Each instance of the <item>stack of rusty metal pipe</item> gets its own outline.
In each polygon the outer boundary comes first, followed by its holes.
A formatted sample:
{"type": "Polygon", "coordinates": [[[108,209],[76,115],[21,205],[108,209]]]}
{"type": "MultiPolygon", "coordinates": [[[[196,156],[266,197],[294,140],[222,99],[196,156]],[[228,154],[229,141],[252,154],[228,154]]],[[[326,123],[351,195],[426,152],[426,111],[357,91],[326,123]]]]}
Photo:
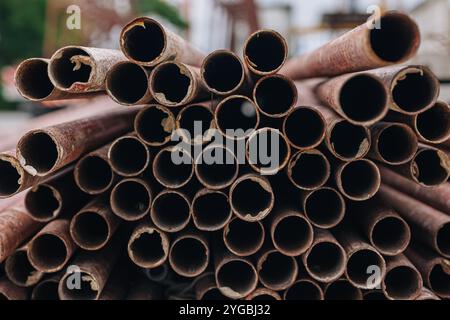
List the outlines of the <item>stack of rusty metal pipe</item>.
{"type": "Polygon", "coordinates": [[[47,300],[157,300],[161,299],[236,300],[435,300],[450,299],[450,106],[439,99],[440,83],[428,67],[404,64],[415,56],[421,41],[417,25],[408,15],[389,11],[382,16],[377,29],[372,20],[311,53],[288,60],[288,45],[281,35],[271,30],[261,30],[248,37],[242,57],[223,49],[206,56],[151,18],[138,18],[124,27],[120,39],[120,51],[73,46],[60,49],[49,59],[26,59],[16,72],[16,87],[25,98],[35,101],[76,99],[108,94],[114,102],[93,103],[70,115],[70,109],[34,123],[30,130],[15,137],[16,147],[4,144],[0,156],[0,198],[0,228],[0,298],[47,300]]]}

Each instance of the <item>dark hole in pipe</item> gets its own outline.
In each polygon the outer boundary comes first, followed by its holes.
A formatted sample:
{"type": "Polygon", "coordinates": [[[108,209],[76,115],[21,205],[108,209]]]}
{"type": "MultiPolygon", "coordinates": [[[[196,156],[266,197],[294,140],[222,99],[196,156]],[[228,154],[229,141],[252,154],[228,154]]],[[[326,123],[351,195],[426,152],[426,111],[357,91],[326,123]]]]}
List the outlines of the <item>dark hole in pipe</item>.
{"type": "Polygon", "coordinates": [[[136,123],[136,131],[140,138],[147,143],[152,144],[160,144],[166,141],[167,138],[171,136],[173,129],[173,124],[171,127],[167,126],[168,122],[170,119],[170,115],[166,112],[156,107],[151,107],[140,113],[137,118],[136,123]]]}
{"type": "Polygon", "coordinates": [[[26,165],[33,167],[38,173],[43,174],[47,173],[52,170],[56,163],[58,158],[58,152],[56,144],[50,136],[44,132],[40,132],[29,135],[23,140],[19,146],[20,152],[26,162],[26,165]]]}
{"type": "Polygon", "coordinates": [[[325,300],[335,301],[356,300],[361,300],[361,294],[360,290],[355,287],[349,282],[345,280],[340,280],[329,285],[325,293],[325,300]]]}
{"type": "Polygon", "coordinates": [[[23,68],[17,71],[17,84],[22,93],[31,98],[38,100],[43,99],[47,97],[51,94],[54,89],[54,87],[48,75],[48,63],[44,61],[38,60],[33,60],[23,65],[23,68]]]}
{"type": "Polygon", "coordinates": [[[227,93],[238,89],[244,75],[244,70],[241,62],[238,57],[230,53],[222,52],[211,56],[206,61],[204,65],[204,70],[203,77],[208,87],[215,90],[220,93],[227,93]]]}
{"type": "Polygon", "coordinates": [[[323,118],[314,110],[303,108],[298,108],[287,117],[285,125],[285,133],[290,142],[295,146],[299,148],[309,148],[318,144],[323,138],[325,130],[325,124],[323,118]]]}
{"type": "Polygon", "coordinates": [[[146,167],[150,161],[147,147],[141,142],[138,139],[129,137],[131,138],[124,138],[115,142],[112,147],[110,151],[110,157],[111,165],[120,173],[126,175],[140,174],[146,167]]]}
{"type": "Polygon", "coordinates": [[[270,286],[279,287],[287,284],[294,279],[296,266],[296,262],[294,258],[285,256],[279,252],[273,252],[268,255],[266,259],[261,266],[261,270],[259,270],[259,274],[261,281],[262,281],[270,286]]]}
{"type": "Polygon", "coordinates": [[[142,233],[139,237],[135,239],[131,245],[131,250],[135,259],[142,264],[155,264],[159,262],[165,258],[165,253],[162,244],[162,240],[161,236],[158,232],[154,231],[153,233],[147,232],[142,233]]]}
{"type": "Polygon", "coordinates": [[[58,237],[54,235],[48,234],[44,234],[33,240],[32,247],[30,250],[30,257],[35,265],[41,269],[54,269],[58,268],[64,264],[68,254],[67,249],[63,240],[58,237]]]}
{"type": "Polygon", "coordinates": [[[440,142],[440,141],[449,137],[450,135],[450,108],[444,103],[438,103],[432,108],[422,113],[417,116],[417,129],[421,136],[428,140],[433,142],[436,141],[440,142]]]}
{"type": "Polygon", "coordinates": [[[39,284],[34,288],[32,296],[32,300],[49,301],[57,301],[59,300],[58,289],[58,282],[56,281],[44,281],[39,284]]]}
{"type": "Polygon", "coordinates": [[[202,106],[191,106],[191,107],[184,109],[181,117],[179,123],[180,129],[186,130],[189,134],[190,141],[187,142],[193,142],[203,137],[212,126],[214,119],[214,117],[210,110],[202,106]]]}
{"type": "Polygon", "coordinates": [[[252,301],[274,301],[278,300],[273,296],[268,294],[261,294],[263,295],[259,295],[253,298],[252,301]]]}
{"type": "Polygon", "coordinates": [[[245,54],[253,68],[261,72],[273,72],[283,65],[286,57],[286,49],[282,39],[275,33],[266,31],[262,31],[253,36],[248,42],[245,50],[245,54]]]}
{"type": "Polygon", "coordinates": [[[362,126],[353,124],[347,121],[341,121],[335,125],[331,133],[330,138],[330,142],[335,153],[345,159],[353,159],[361,156],[367,153],[367,152],[370,147],[370,137],[366,128],[362,126]]]}
{"type": "Polygon", "coordinates": [[[293,253],[301,251],[306,251],[313,237],[313,231],[309,224],[308,224],[306,220],[298,216],[289,216],[280,221],[277,225],[275,229],[274,236],[274,243],[276,243],[277,247],[286,252],[293,253]]]}
{"type": "Polygon", "coordinates": [[[72,235],[75,237],[76,242],[83,245],[83,247],[94,249],[106,244],[107,241],[110,234],[109,226],[105,220],[102,216],[94,212],[84,212],[75,217],[74,228],[72,235]]]}
{"type": "Polygon", "coordinates": [[[387,273],[384,282],[386,287],[385,289],[390,297],[398,300],[405,299],[410,299],[420,288],[420,284],[422,280],[419,274],[415,270],[410,267],[404,266],[400,266],[393,269],[387,273]]]}
{"type": "MultiPolygon", "coordinates": [[[[69,289],[66,283],[62,285],[63,296],[70,300],[95,300],[99,293],[97,281],[93,277],[87,273],[81,271],[80,275],[81,279],[80,284],[81,284],[80,289],[69,289]]],[[[68,277],[64,277],[63,280],[64,282],[68,282],[68,277]]]]}
{"type": "Polygon", "coordinates": [[[134,60],[141,62],[151,62],[159,57],[162,53],[166,45],[164,32],[158,24],[150,21],[145,21],[144,26],[140,25],[137,25],[133,27],[124,34],[125,52],[134,60]]]}
{"type": "Polygon", "coordinates": [[[437,245],[440,251],[447,256],[450,256],[450,223],[446,223],[438,232],[436,240],[437,244],[437,245]]]}
{"type": "Polygon", "coordinates": [[[343,268],[345,264],[345,254],[341,248],[337,245],[333,243],[329,242],[323,242],[317,244],[311,249],[310,253],[307,257],[307,265],[310,272],[320,278],[326,278],[333,277],[340,273],[343,268]]]}
{"type": "Polygon", "coordinates": [[[407,127],[395,125],[390,126],[392,127],[387,128],[380,134],[378,142],[378,149],[380,154],[385,161],[396,164],[399,163],[403,163],[409,160],[413,157],[417,150],[418,144],[414,133],[407,127]]]}
{"type": "Polygon", "coordinates": [[[285,114],[294,106],[296,93],[296,88],[292,85],[290,81],[284,78],[278,77],[269,77],[260,82],[256,89],[255,94],[256,101],[261,110],[267,114],[274,116],[285,114]]]}
{"type": "Polygon", "coordinates": [[[172,157],[172,153],[175,157],[175,152],[179,152],[180,158],[186,158],[181,153],[181,151],[173,150],[165,150],[159,154],[155,161],[156,161],[155,166],[156,165],[155,175],[163,182],[172,186],[178,186],[187,182],[192,175],[193,169],[192,161],[188,164],[183,161],[183,163],[179,164],[174,163],[172,157]]]}
{"type": "Polygon", "coordinates": [[[203,296],[201,300],[204,301],[219,301],[230,300],[230,299],[223,295],[218,288],[213,288],[209,290],[203,295],[203,296]]]}
{"type": "Polygon", "coordinates": [[[313,301],[322,300],[322,293],[320,287],[309,281],[300,281],[295,283],[291,288],[287,290],[285,297],[286,300],[292,300],[313,301]]]}
{"type": "Polygon", "coordinates": [[[19,283],[25,286],[29,284],[29,279],[37,275],[38,271],[33,267],[29,261],[26,251],[20,250],[15,253],[7,260],[7,264],[8,276],[14,279],[16,283],[19,283]]]}
{"type": "Polygon", "coordinates": [[[55,217],[60,209],[61,209],[62,205],[54,193],[54,189],[48,186],[44,185],[40,185],[35,189],[31,189],[27,194],[25,200],[25,204],[27,209],[32,216],[40,220],[49,220],[55,217]]]}
{"type": "Polygon", "coordinates": [[[228,197],[221,193],[208,193],[196,199],[193,204],[193,216],[195,216],[196,224],[201,228],[222,228],[231,216],[231,210],[230,205],[228,201],[228,197]]]}
{"type": "Polygon", "coordinates": [[[379,80],[367,75],[358,75],[348,80],[344,85],[341,91],[340,98],[340,102],[343,112],[352,120],[358,122],[366,122],[375,120],[385,113],[387,106],[387,94],[383,85],[379,80]]]}
{"type": "Polygon", "coordinates": [[[131,63],[127,63],[116,66],[109,74],[107,80],[107,87],[109,91],[119,102],[127,104],[134,104],[140,101],[146,94],[149,86],[147,74],[145,72],[141,67],[131,63]]]}
{"type": "Polygon", "coordinates": [[[0,293],[0,301],[7,301],[10,299],[4,294],[0,293]]]}
{"type": "Polygon", "coordinates": [[[413,22],[407,17],[396,15],[391,15],[389,16],[385,16],[381,18],[380,23],[381,28],[375,28],[370,32],[371,44],[372,48],[377,55],[382,59],[389,62],[398,62],[410,55],[415,43],[416,37],[414,22],[413,22]]]}
{"type": "Polygon", "coordinates": [[[365,294],[364,295],[364,300],[373,301],[383,301],[387,300],[386,296],[384,295],[383,291],[379,290],[375,290],[368,292],[365,294]]]}
{"type": "Polygon", "coordinates": [[[182,103],[186,98],[193,80],[189,76],[182,72],[182,71],[178,65],[171,63],[163,65],[154,70],[153,91],[156,94],[162,94],[167,101],[174,103],[182,103]]]}
{"type": "Polygon", "coordinates": [[[417,171],[417,177],[418,181],[428,186],[437,186],[442,184],[446,182],[449,176],[449,171],[443,167],[441,158],[437,150],[425,150],[417,154],[414,165],[417,171]]]}
{"type": "Polygon", "coordinates": [[[365,161],[356,161],[347,165],[342,172],[342,185],[343,189],[348,196],[358,198],[365,198],[369,195],[374,194],[379,185],[379,177],[377,173],[377,168],[370,163],[365,161]]]}
{"type": "Polygon", "coordinates": [[[242,295],[249,294],[257,282],[257,276],[253,268],[246,262],[238,260],[234,260],[227,263],[222,266],[218,271],[217,280],[219,287],[228,288],[242,295]]]}
{"type": "Polygon", "coordinates": [[[234,180],[239,169],[239,164],[231,151],[222,147],[212,147],[204,150],[202,157],[201,163],[197,163],[197,173],[200,179],[211,188],[220,188],[229,185],[234,182],[234,180]]]}
{"type": "Polygon", "coordinates": [[[406,248],[409,243],[410,239],[409,232],[409,228],[407,224],[402,220],[398,218],[394,217],[388,217],[379,221],[374,227],[372,233],[372,238],[373,244],[383,252],[396,253],[401,250],[406,248]]]}
{"type": "Polygon", "coordinates": [[[0,184],[0,196],[5,197],[10,196],[18,191],[20,187],[19,182],[20,176],[16,168],[8,161],[0,160],[0,175],[1,179],[0,184]]]}
{"type": "Polygon", "coordinates": [[[369,283],[368,281],[371,275],[367,272],[369,267],[374,266],[378,266],[380,269],[382,265],[382,258],[375,252],[371,250],[366,249],[355,252],[348,258],[347,267],[347,274],[350,280],[358,285],[366,287],[369,283]]]}
{"type": "Polygon", "coordinates": [[[76,56],[80,56],[85,58],[89,58],[89,54],[82,49],[74,48],[69,48],[61,51],[61,56],[53,61],[50,65],[50,71],[58,85],[62,87],[67,89],[71,87],[74,83],[87,83],[90,78],[92,70],[91,66],[80,62],[78,67],[76,63],[75,63],[70,60],[76,56]]]}
{"type": "Polygon", "coordinates": [[[450,274],[443,269],[442,265],[438,264],[433,267],[430,273],[429,278],[431,289],[437,293],[439,295],[444,296],[448,298],[450,295],[450,274]]]}
{"type": "Polygon", "coordinates": [[[227,130],[234,130],[227,136],[232,136],[238,138],[247,136],[246,131],[256,129],[258,122],[258,114],[255,105],[249,100],[241,98],[232,98],[222,103],[217,113],[218,126],[223,133],[227,133],[227,130]],[[237,130],[242,130],[245,132],[238,133],[237,130]]]}
{"type": "Polygon", "coordinates": [[[113,173],[110,166],[108,162],[100,157],[94,156],[90,156],[81,161],[79,165],[79,169],[78,182],[81,188],[87,191],[94,192],[100,192],[106,189],[112,183],[113,177],[113,173]]]}
{"type": "Polygon", "coordinates": [[[173,265],[182,272],[186,274],[193,274],[198,273],[199,270],[205,267],[208,263],[208,258],[207,249],[203,243],[197,239],[193,238],[184,238],[175,243],[172,248],[171,253],[171,260],[173,265]]]}
{"type": "Polygon", "coordinates": [[[434,83],[432,77],[427,73],[421,74],[419,70],[415,71],[412,70],[403,77],[399,80],[393,90],[393,99],[397,106],[404,111],[413,113],[422,111],[425,108],[430,105],[435,98],[437,94],[438,89],[434,83]]]}
{"type": "Polygon", "coordinates": [[[227,246],[234,252],[243,255],[251,254],[257,252],[262,245],[264,241],[264,230],[260,223],[253,223],[245,221],[239,219],[235,219],[228,225],[229,232],[224,234],[225,238],[225,242],[227,246]]]}
{"type": "Polygon", "coordinates": [[[305,205],[305,214],[315,225],[327,228],[334,226],[342,220],[344,216],[345,212],[345,203],[337,191],[330,189],[320,189],[313,192],[307,199],[305,205]]]}
{"type": "Polygon", "coordinates": [[[125,217],[129,217],[131,218],[138,217],[144,214],[149,210],[150,206],[151,198],[147,189],[142,184],[135,181],[125,181],[117,186],[112,195],[113,206],[117,212],[125,217]]]}
{"type": "Polygon", "coordinates": [[[156,198],[153,205],[152,216],[154,222],[157,226],[164,227],[164,229],[177,229],[185,225],[189,220],[190,216],[189,211],[190,211],[189,204],[186,199],[177,193],[171,192],[160,195],[156,198]]]}
{"type": "Polygon", "coordinates": [[[233,206],[237,212],[241,216],[245,216],[249,215],[255,217],[264,211],[270,208],[274,195],[268,191],[261,186],[261,184],[252,180],[242,180],[234,189],[232,194],[232,198],[233,206]]]}
{"type": "Polygon", "coordinates": [[[258,133],[250,138],[248,144],[248,152],[251,163],[256,166],[259,170],[264,171],[271,172],[279,170],[285,165],[290,155],[290,151],[288,143],[284,137],[277,131],[273,130],[260,130],[258,133]]]}
{"type": "Polygon", "coordinates": [[[330,175],[330,168],[328,160],[322,154],[310,153],[303,153],[297,157],[294,164],[291,169],[292,169],[291,177],[297,186],[302,188],[309,189],[313,189],[324,185],[327,181],[330,175]]]}

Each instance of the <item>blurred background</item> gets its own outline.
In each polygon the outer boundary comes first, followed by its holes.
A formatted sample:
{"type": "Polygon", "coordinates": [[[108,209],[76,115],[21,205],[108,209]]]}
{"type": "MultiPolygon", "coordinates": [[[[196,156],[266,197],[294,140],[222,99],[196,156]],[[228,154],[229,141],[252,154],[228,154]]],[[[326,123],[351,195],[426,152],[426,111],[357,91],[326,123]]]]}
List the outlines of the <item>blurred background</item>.
{"type": "MultiPolygon", "coordinates": [[[[442,98],[450,102],[450,0],[268,0],[0,0],[0,135],[9,128],[21,126],[29,118],[50,110],[22,100],[14,87],[14,73],[16,64],[27,57],[50,57],[57,48],[71,44],[117,48],[119,35],[123,25],[134,17],[140,15],[145,15],[158,18],[168,27],[181,35],[205,52],[210,52],[216,49],[227,48],[240,53],[243,43],[250,33],[258,29],[267,28],[275,29],[284,35],[290,44],[290,54],[294,55],[309,51],[362,23],[371,15],[372,11],[367,11],[376,4],[382,11],[396,9],[408,12],[417,20],[422,31],[423,41],[420,52],[415,62],[430,66],[438,75],[442,82],[442,98]],[[81,20],[81,29],[69,30],[65,24],[70,15],[66,10],[72,5],[76,5],[80,8],[81,20]]],[[[53,108],[66,107],[54,103],[53,108]]]]}

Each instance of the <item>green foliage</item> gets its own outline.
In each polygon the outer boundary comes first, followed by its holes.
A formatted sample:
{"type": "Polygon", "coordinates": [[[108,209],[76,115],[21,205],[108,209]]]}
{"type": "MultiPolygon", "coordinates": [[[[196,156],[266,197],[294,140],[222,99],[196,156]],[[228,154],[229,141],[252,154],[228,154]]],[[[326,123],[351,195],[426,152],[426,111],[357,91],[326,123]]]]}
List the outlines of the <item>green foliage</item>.
{"type": "Polygon", "coordinates": [[[188,29],[188,24],[179,14],[178,10],[173,6],[169,4],[163,0],[137,0],[137,8],[138,12],[142,14],[149,13],[154,13],[159,15],[165,18],[173,24],[181,29],[188,29]]]}

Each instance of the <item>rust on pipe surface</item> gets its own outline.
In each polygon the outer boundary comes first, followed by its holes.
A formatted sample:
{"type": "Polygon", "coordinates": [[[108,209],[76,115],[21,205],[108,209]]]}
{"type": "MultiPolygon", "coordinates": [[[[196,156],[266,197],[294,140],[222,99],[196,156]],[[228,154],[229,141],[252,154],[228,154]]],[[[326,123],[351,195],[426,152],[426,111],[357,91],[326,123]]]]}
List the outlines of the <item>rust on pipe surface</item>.
{"type": "Polygon", "coordinates": [[[203,54],[188,43],[184,39],[168,30],[156,20],[146,17],[139,17],[130,22],[123,28],[120,38],[120,45],[123,52],[129,60],[142,65],[152,67],[170,60],[176,60],[193,66],[200,67],[204,58],[203,54]]]}
{"type": "Polygon", "coordinates": [[[194,197],[191,205],[190,212],[195,225],[199,230],[208,232],[219,231],[225,228],[225,227],[232,218],[233,214],[229,201],[228,195],[220,191],[209,190],[207,189],[201,189],[194,197]]]}
{"type": "Polygon", "coordinates": [[[293,156],[290,160],[287,169],[288,178],[297,189],[309,191],[316,190],[324,186],[328,181],[331,175],[331,166],[326,156],[318,150],[312,149],[313,150],[300,151],[293,156]]]}
{"type": "Polygon", "coordinates": [[[112,188],[113,185],[116,180],[116,176],[109,162],[108,153],[111,145],[107,145],[99,149],[90,153],[79,160],[75,167],[74,172],[75,181],[78,187],[84,192],[90,195],[99,195],[105,193],[112,188]]]}
{"type": "Polygon", "coordinates": [[[324,141],[327,127],[323,114],[315,108],[309,107],[299,107],[291,110],[284,120],[283,125],[283,132],[292,147],[301,150],[307,150],[316,148],[324,141]]]}
{"type": "Polygon", "coordinates": [[[424,287],[421,292],[419,296],[414,300],[418,301],[432,301],[441,300],[440,298],[428,289],[424,287]]]}
{"type": "Polygon", "coordinates": [[[331,108],[345,119],[353,124],[358,125],[370,126],[383,119],[388,114],[388,91],[386,85],[377,77],[368,73],[358,73],[354,74],[349,74],[330,79],[318,85],[315,89],[315,93],[322,103],[331,108]]]}
{"type": "Polygon", "coordinates": [[[26,288],[18,287],[5,277],[4,277],[0,279],[0,300],[21,301],[27,300],[29,295],[28,289],[26,288]]]}
{"type": "Polygon", "coordinates": [[[17,146],[17,157],[24,168],[27,172],[34,176],[44,176],[54,172],[78,159],[83,155],[107,143],[116,137],[127,132],[131,129],[133,120],[136,114],[141,109],[136,107],[125,110],[117,111],[57,125],[37,130],[31,131],[22,137],[17,146]]]}
{"type": "Polygon", "coordinates": [[[206,90],[200,77],[200,70],[197,68],[181,63],[181,62],[172,61],[170,62],[165,62],[155,67],[150,76],[150,91],[155,100],[162,105],[169,107],[178,107],[189,104],[202,97],[206,97],[206,90]]]}
{"type": "Polygon", "coordinates": [[[198,276],[205,272],[209,264],[210,258],[210,254],[209,243],[206,236],[199,233],[188,232],[178,235],[172,242],[169,254],[169,263],[173,270],[179,275],[184,277],[193,278],[198,276]]]}
{"type": "Polygon", "coordinates": [[[118,175],[125,177],[133,177],[138,176],[144,173],[150,165],[151,161],[151,155],[147,146],[133,134],[127,135],[117,139],[112,143],[108,152],[108,158],[112,168],[118,175]]]}
{"type": "Polygon", "coordinates": [[[75,243],[82,249],[90,251],[96,251],[102,249],[111,239],[119,226],[121,221],[111,210],[109,204],[104,198],[96,198],[73,217],[70,224],[70,234],[75,243]]]}
{"type": "Polygon", "coordinates": [[[191,205],[191,201],[187,195],[179,191],[171,190],[165,190],[158,194],[153,201],[150,212],[151,221],[161,230],[165,232],[172,233],[180,232],[189,225],[191,218],[191,213],[190,209],[191,205]]]}
{"type": "Polygon", "coordinates": [[[151,69],[147,69],[139,65],[129,61],[124,61],[116,64],[108,72],[106,80],[106,90],[109,96],[117,103],[126,106],[149,104],[153,99],[152,95],[149,88],[149,78],[151,73],[151,69]]]}
{"type": "Polygon", "coordinates": [[[371,128],[372,139],[373,143],[369,156],[378,161],[391,165],[401,165],[410,162],[414,157],[419,147],[418,138],[412,129],[408,125],[397,123],[378,123],[371,128]]]}
{"type": "Polygon", "coordinates": [[[215,102],[211,101],[209,102],[193,104],[185,107],[179,113],[176,120],[176,126],[177,132],[181,137],[182,141],[191,145],[203,145],[208,143],[212,140],[216,126],[213,112],[212,111],[215,102]]]}
{"type": "Polygon", "coordinates": [[[253,98],[260,112],[266,116],[272,118],[283,118],[297,105],[298,93],[294,82],[288,78],[281,75],[270,75],[262,78],[257,82],[253,91],[253,98]]]}
{"type": "Polygon", "coordinates": [[[139,224],[135,229],[128,242],[128,254],[131,260],[138,266],[142,268],[153,269],[162,266],[167,260],[169,255],[170,243],[169,237],[165,233],[158,229],[151,223],[146,221],[139,224]]]}
{"type": "Polygon", "coordinates": [[[106,86],[106,80],[107,74],[111,67],[117,63],[126,59],[120,51],[108,49],[82,47],[78,46],[67,46],[56,51],[49,62],[48,71],[50,78],[55,87],[63,91],[75,93],[96,92],[105,90],[106,86]]]}
{"type": "Polygon", "coordinates": [[[245,298],[245,300],[250,301],[278,301],[282,300],[281,296],[275,291],[265,288],[259,288],[255,290],[255,291],[245,298]]]}
{"type": "Polygon", "coordinates": [[[339,164],[335,172],[335,178],[336,184],[340,192],[347,198],[354,201],[365,201],[373,198],[380,188],[381,182],[381,176],[377,165],[373,161],[365,159],[339,164]]]}
{"type": "Polygon", "coordinates": [[[263,224],[260,222],[250,222],[242,220],[238,218],[233,218],[225,227],[223,231],[223,241],[227,249],[235,255],[242,257],[250,256],[257,253],[264,245],[265,237],[265,230],[263,224]]]}
{"type": "Polygon", "coordinates": [[[245,66],[256,76],[260,77],[277,73],[282,68],[286,61],[288,56],[288,44],[282,35],[273,30],[260,30],[249,36],[244,45],[243,53],[245,66]]]}
{"type": "Polygon", "coordinates": [[[33,289],[31,295],[31,300],[46,301],[59,301],[58,291],[58,287],[60,280],[62,276],[62,272],[58,274],[49,276],[45,279],[39,282],[33,289]]]}
{"type": "Polygon", "coordinates": [[[157,147],[162,146],[171,141],[172,134],[176,127],[175,117],[171,111],[165,107],[158,105],[151,105],[143,108],[137,115],[135,119],[134,128],[137,135],[143,142],[152,147],[157,147]]]}
{"type": "Polygon", "coordinates": [[[27,255],[27,250],[26,246],[17,250],[10,256],[8,258],[5,263],[5,272],[9,280],[19,287],[32,287],[39,283],[42,279],[44,277],[44,273],[40,272],[33,267],[30,262],[27,255]]]}
{"type": "Polygon", "coordinates": [[[176,189],[186,186],[192,179],[194,175],[194,161],[190,153],[185,149],[180,146],[170,146],[163,149],[155,156],[153,164],[153,174],[156,180],[162,185],[167,188],[176,189]]]}
{"type": "Polygon", "coordinates": [[[426,243],[443,256],[450,258],[450,216],[435,209],[385,185],[380,188],[379,199],[385,203],[393,207],[410,225],[413,231],[415,238],[426,243]]]}
{"type": "Polygon", "coordinates": [[[233,212],[240,218],[249,222],[260,221],[267,217],[272,210],[275,204],[275,196],[269,180],[264,177],[250,174],[241,177],[230,187],[230,202],[233,212]]]}
{"type": "Polygon", "coordinates": [[[415,300],[421,293],[423,286],[423,281],[419,272],[413,264],[403,254],[387,258],[386,274],[382,283],[383,291],[388,299],[393,300],[415,300]]]}
{"type": "Polygon", "coordinates": [[[153,193],[151,186],[143,179],[132,178],[123,180],[116,185],[112,191],[110,197],[110,205],[113,212],[119,217],[124,220],[131,222],[137,221],[145,217],[150,211],[152,203],[153,193]]]}
{"type": "Polygon", "coordinates": [[[37,234],[29,243],[27,252],[29,261],[36,270],[46,273],[54,273],[62,270],[69,261],[76,250],[77,246],[71,237],[70,232],[70,220],[60,219],[50,223],[37,234]]]}
{"type": "Polygon", "coordinates": [[[311,278],[322,283],[329,283],[341,278],[345,271],[346,259],[347,261],[346,253],[342,246],[337,241],[331,233],[325,230],[316,229],[313,243],[311,247],[302,257],[303,263],[307,272],[311,278]]]}
{"type": "Polygon", "coordinates": [[[329,43],[306,55],[294,58],[287,63],[281,71],[281,73],[297,80],[299,79],[334,76],[352,72],[362,71],[405,62],[414,56],[419,49],[421,37],[417,24],[407,15],[391,10],[380,17],[376,15],[367,22],[329,43]],[[381,28],[373,28],[379,24],[381,28]]]}
{"type": "Polygon", "coordinates": [[[295,258],[287,256],[276,250],[269,248],[261,251],[257,263],[257,270],[260,282],[267,288],[276,291],[282,291],[291,287],[298,277],[298,265],[295,258]]]}
{"type": "Polygon", "coordinates": [[[322,287],[313,280],[307,278],[303,278],[298,280],[289,288],[285,291],[284,296],[284,300],[291,301],[317,301],[324,300],[324,293],[322,287]]]}
{"type": "Polygon", "coordinates": [[[314,231],[309,221],[300,213],[293,210],[283,210],[272,214],[272,220],[270,226],[270,234],[274,247],[283,254],[287,256],[297,257],[306,252],[312,245],[314,238],[314,231]]]}
{"type": "Polygon", "coordinates": [[[330,301],[335,300],[339,301],[352,300],[363,300],[363,295],[362,290],[356,287],[346,279],[340,279],[334,282],[327,284],[325,288],[324,293],[325,300],[330,301]]]}

